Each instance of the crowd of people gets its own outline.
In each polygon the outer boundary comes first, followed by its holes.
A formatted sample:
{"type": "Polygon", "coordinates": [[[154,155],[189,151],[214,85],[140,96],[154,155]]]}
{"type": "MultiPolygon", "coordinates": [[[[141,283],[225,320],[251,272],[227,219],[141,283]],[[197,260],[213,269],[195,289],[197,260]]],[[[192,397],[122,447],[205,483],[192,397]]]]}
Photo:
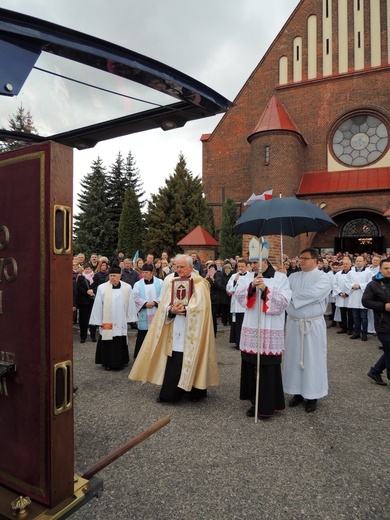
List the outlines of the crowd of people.
{"type": "Polygon", "coordinates": [[[248,257],[211,260],[202,264],[197,253],[169,258],[165,251],[158,259],[151,254],[133,261],[122,251],[112,260],[94,253],[87,260],[82,253],[73,258],[73,285],[74,289],[73,320],[79,323],[81,344],[86,342],[89,332],[91,341],[97,343],[95,362],[107,370],[123,369],[130,362],[127,332],[128,324],[137,330],[133,367],[128,378],[161,385],[158,402],[176,402],[185,397],[195,402],[207,396],[207,387],[219,385],[215,340],[219,318],[225,327],[230,326],[230,344],[241,353],[240,399],[251,401],[247,416],[267,419],[285,409],[285,393],[292,395],[288,405],[294,407],[304,403],[306,413],[315,412],[318,400],[328,394],[327,357],[327,328],[339,326],[338,334],[346,334],[353,340],[368,341],[368,334],[376,335],[383,352],[367,374],[370,379],[380,386],[388,385],[381,377],[384,371],[390,381],[390,260],[386,254],[327,254],[321,258],[316,248],[306,248],[295,258],[284,257],[280,265],[274,267],[270,261],[267,241],[251,240],[248,257]]]}

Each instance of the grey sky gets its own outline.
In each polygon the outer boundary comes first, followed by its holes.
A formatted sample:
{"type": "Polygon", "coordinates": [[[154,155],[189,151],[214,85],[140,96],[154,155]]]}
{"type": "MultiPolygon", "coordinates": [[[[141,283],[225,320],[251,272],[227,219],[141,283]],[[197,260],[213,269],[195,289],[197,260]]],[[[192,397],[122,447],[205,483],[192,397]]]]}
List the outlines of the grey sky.
{"type": "MultiPolygon", "coordinates": [[[[199,0],[190,3],[183,0],[113,0],[109,3],[105,0],[0,0],[0,7],[31,15],[108,40],[160,61],[181,71],[204,83],[232,101],[239,91],[300,0],[199,0]]],[[[196,175],[201,175],[201,151],[200,136],[213,130],[221,117],[217,116],[186,124],[184,128],[166,132],[159,129],[100,143],[93,149],[81,152],[75,151],[74,186],[74,205],[77,201],[77,192],[80,179],[89,172],[91,163],[99,154],[107,167],[111,164],[120,150],[124,156],[131,151],[137,163],[147,194],[155,193],[173,171],[181,151],[186,158],[189,169],[196,175]]],[[[27,107],[34,116],[34,107],[27,107]]]]}

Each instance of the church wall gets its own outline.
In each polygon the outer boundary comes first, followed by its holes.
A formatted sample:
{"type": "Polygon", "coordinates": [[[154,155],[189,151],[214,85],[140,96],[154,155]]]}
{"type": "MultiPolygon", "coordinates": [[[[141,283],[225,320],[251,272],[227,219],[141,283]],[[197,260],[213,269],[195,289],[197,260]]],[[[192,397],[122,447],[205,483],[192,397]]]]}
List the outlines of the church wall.
{"type": "MultiPolygon", "coordinates": [[[[258,66],[248,79],[235,99],[236,104],[220,122],[208,141],[204,142],[203,178],[207,200],[221,202],[221,185],[227,186],[226,195],[233,196],[236,201],[244,201],[252,194],[274,189],[274,196],[293,196],[298,188],[302,174],[309,172],[328,172],[328,144],[332,127],[342,117],[352,111],[366,109],[377,111],[390,121],[390,99],[388,57],[388,35],[386,7],[390,2],[380,0],[381,67],[371,68],[371,45],[378,45],[375,38],[371,39],[370,14],[370,0],[361,1],[364,10],[363,25],[361,29],[364,60],[363,70],[356,72],[354,68],[356,54],[354,28],[354,0],[331,0],[328,13],[332,21],[328,25],[332,40],[329,45],[332,55],[332,75],[323,78],[323,53],[325,48],[322,28],[324,1],[306,0],[300,3],[283,30],[275,40],[258,66]],[[307,145],[289,132],[267,132],[254,137],[249,145],[246,138],[252,134],[268,102],[274,93],[300,132],[307,145]],[[338,11],[339,5],[346,5],[348,32],[347,73],[339,76],[339,28],[338,11]],[[312,40],[314,15],[317,21],[317,78],[308,80],[308,50],[309,28],[312,40]],[[302,37],[302,81],[293,83],[294,41],[298,37],[302,37]],[[287,59],[287,84],[279,85],[280,57],[287,59]],[[265,145],[270,145],[270,162],[268,166],[264,166],[264,149],[265,145]]],[[[344,195],[329,194],[316,197],[327,204],[326,212],[332,216],[357,206],[384,212],[389,207],[390,195],[389,191],[384,192],[367,192],[344,195]]],[[[298,241],[293,239],[290,246],[299,249],[305,240],[301,237],[298,241]]],[[[219,227],[220,216],[216,213],[216,226],[219,227]]],[[[377,168],[379,164],[375,163],[366,168],[377,168]]],[[[390,238],[387,220],[384,226],[390,238]]],[[[315,197],[304,197],[313,201],[315,197]]],[[[311,53],[314,48],[311,40],[311,53]]],[[[334,171],[334,163],[330,169],[334,171]]],[[[389,151],[385,163],[390,155],[389,151]]]]}

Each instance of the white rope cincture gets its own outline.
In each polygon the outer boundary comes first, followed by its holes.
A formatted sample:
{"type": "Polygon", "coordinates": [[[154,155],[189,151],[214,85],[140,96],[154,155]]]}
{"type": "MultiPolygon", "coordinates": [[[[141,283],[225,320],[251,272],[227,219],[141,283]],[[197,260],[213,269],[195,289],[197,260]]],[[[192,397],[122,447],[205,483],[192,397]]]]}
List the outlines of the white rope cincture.
{"type": "Polygon", "coordinates": [[[292,320],[299,322],[300,337],[301,339],[300,344],[300,367],[303,371],[304,367],[305,369],[303,361],[304,353],[304,336],[308,334],[312,331],[313,325],[313,321],[315,320],[322,319],[323,315],[320,316],[311,318],[294,318],[290,316],[288,317],[292,320]],[[305,323],[307,322],[311,323],[309,327],[306,331],[305,329],[305,323]]]}

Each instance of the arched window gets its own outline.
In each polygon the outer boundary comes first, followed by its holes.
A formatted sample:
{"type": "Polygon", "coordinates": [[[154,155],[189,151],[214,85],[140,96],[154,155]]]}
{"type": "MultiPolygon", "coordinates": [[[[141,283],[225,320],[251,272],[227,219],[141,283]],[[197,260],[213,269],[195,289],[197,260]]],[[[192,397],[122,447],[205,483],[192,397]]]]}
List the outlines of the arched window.
{"type": "Polygon", "coordinates": [[[344,225],[341,231],[341,237],[345,238],[350,237],[375,237],[379,236],[379,230],[377,225],[371,220],[367,218],[357,218],[349,221],[344,225]]]}
{"type": "Polygon", "coordinates": [[[288,83],[288,60],[287,56],[281,56],[279,60],[279,85],[283,85],[288,83]]]}

